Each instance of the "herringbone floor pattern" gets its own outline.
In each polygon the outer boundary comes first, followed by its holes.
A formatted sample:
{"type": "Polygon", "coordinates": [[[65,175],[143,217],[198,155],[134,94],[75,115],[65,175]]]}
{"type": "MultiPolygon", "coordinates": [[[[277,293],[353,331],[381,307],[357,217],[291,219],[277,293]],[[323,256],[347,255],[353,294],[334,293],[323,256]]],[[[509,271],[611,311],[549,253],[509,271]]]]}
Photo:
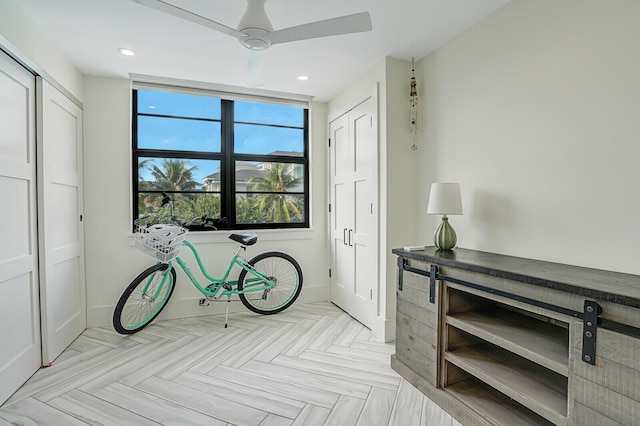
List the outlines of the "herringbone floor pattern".
{"type": "Polygon", "coordinates": [[[40,370],[0,408],[0,425],[230,425],[341,425],[399,425],[452,426],[458,424],[392,370],[389,359],[395,346],[378,342],[369,330],[330,303],[297,304],[285,312],[268,317],[246,312],[230,314],[229,327],[224,329],[224,316],[219,315],[177,320],[159,321],[133,336],[121,336],[109,328],[88,329],[48,368],[40,370]]]}

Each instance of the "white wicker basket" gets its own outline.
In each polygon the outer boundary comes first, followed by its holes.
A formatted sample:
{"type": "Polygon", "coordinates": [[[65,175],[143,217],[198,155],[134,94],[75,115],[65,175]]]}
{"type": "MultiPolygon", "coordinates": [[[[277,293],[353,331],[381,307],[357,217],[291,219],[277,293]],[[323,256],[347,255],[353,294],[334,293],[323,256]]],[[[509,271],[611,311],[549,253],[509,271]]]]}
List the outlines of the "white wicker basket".
{"type": "Polygon", "coordinates": [[[148,218],[142,218],[134,222],[135,228],[135,246],[145,253],[157,259],[162,262],[166,262],[178,256],[185,236],[188,230],[180,226],[169,224],[148,224],[148,218]]]}

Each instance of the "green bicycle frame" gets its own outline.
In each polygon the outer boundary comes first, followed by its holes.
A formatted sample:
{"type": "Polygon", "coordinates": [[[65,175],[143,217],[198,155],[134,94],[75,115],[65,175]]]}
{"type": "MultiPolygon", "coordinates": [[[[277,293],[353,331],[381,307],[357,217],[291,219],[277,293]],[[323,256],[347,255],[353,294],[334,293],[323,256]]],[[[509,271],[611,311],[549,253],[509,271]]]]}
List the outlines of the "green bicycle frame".
{"type": "MultiPolygon", "coordinates": [[[[243,294],[254,292],[269,290],[276,286],[275,282],[260,272],[256,270],[238,254],[243,247],[239,248],[231,260],[222,278],[217,278],[210,275],[207,271],[195,246],[189,240],[183,240],[183,244],[189,248],[193,254],[198,264],[200,271],[210,283],[203,287],[181,257],[176,257],[176,261],[184,271],[196,288],[204,295],[208,297],[215,298],[226,283],[231,286],[220,293],[220,297],[243,294]],[[254,277],[249,278],[245,278],[244,285],[242,290],[237,289],[238,280],[228,280],[229,275],[235,265],[245,270],[254,277]]],[[[162,288],[169,271],[173,266],[170,260],[160,288],[162,288]]],[[[160,291],[159,288],[156,293],[156,298],[160,291]]]]}

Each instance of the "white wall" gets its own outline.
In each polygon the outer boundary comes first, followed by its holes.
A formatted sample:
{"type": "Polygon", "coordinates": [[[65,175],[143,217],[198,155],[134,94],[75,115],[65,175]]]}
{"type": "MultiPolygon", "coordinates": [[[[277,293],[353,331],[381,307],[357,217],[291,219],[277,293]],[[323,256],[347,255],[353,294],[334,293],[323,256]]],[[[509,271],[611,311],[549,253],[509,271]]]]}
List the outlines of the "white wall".
{"type": "MultiPolygon", "coordinates": [[[[420,151],[420,167],[416,178],[426,186],[435,180],[461,182],[465,215],[451,217],[460,247],[631,273],[640,273],[636,243],[640,233],[640,191],[637,186],[640,179],[640,47],[640,2],[633,0],[514,0],[508,5],[422,60],[419,80],[425,82],[422,139],[428,148],[420,151]]],[[[428,194],[422,190],[418,192],[419,232],[429,243],[438,219],[424,217],[428,194]]]]}
{"type": "Polygon", "coordinates": [[[329,102],[328,110],[329,120],[335,119],[359,102],[377,86],[379,95],[379,184],[380,210],[379,295],[378,320],[373,330],[374,334],[387,341],[395,340],[395,310],[396,258],[390,249],[418,243],[415,233],[416,225],[416,194],[418,184],[415,179],[417,153],[411,150],[412,140],[409,130],[409,79],[411,75],[411,63],[393,58],[386,58],[329,102]]]}
{"type": "MultiPolygon", "coordinates": [[[[109,325],[114,306],[124,288],[142,269],[154,264],[153,260],[132,247],[131,228],[131,129],[131,80],[84,76],[85,107],[84,114],[85,219],[88,327],[109,325]]],[[[328,267],[326,225],[326,104],[314,103],[311,110],[311,210],[312,230],[299,230],[258,231],[259,243],[247,250],[246,257],[250,258],[263,251],[276,250],[289,253],[297,259],[303,270],[304,282],[300,302],[328,300],[328,267]]],[[[189,239],[197,245],[210,272],[220,277],[238,245],[227,239],[229,232],[220,231],[213,233],[191,233],[189,239]]],[[[163,314],[165,318],[192,316],[224,312],[224,303],[202,308],[196,302],[201,296],[181,271],[178,276],[178,284],[171,301],[163,314]]],[[[242,310],[243,306],[236,302],[231,309],[242,310]]]]}
{"type": "Polygon", "coordinates": [[[46,36],[22,11],[19,7],[12,2],[6,1],[0,1],[0,45],[11,51],[9,53],[19,57],[19,59],[30,66],[34,67],[50,76],[49,82],[53,84],[52,79],[59,84],[58,89],[63,88],[78,99],[82,101],[82,76],[60,51],[57,47],[50,43],[46,36]]]}

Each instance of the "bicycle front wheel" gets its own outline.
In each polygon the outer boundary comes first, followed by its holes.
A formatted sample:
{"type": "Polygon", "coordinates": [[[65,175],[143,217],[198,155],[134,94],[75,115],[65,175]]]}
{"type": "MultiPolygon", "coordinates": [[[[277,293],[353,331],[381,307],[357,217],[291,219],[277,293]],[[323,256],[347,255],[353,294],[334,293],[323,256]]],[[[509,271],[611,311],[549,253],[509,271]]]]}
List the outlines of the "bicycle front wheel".
{"type": "Polygon", "coordinates": [[[292,305],[301,292],[303,279],[300,266],[291,256],[280,252],[266,252],[255,257],[249,261],[249,265],[275,283],[275,287],[268,289],[263,288],[268,285],[256,275],[243,269],[239,276],[238,283],[238,291],[246,291],[239,294],[240,300],[249,310],[261,314],[274,314],[282,311],[292,305]]]}
{"type": "Polygon", "coordinates": [[[154,320],[160,313],[167,303],[173,292],[176,280],[176,273],[174,267],[167,271],[168,264],[160,263],[149,268],[136,277],[123,293],[120,298],[114,311],[113,322],[114,329],[121,334],[132,334],[141,330],[154,320]]]}

